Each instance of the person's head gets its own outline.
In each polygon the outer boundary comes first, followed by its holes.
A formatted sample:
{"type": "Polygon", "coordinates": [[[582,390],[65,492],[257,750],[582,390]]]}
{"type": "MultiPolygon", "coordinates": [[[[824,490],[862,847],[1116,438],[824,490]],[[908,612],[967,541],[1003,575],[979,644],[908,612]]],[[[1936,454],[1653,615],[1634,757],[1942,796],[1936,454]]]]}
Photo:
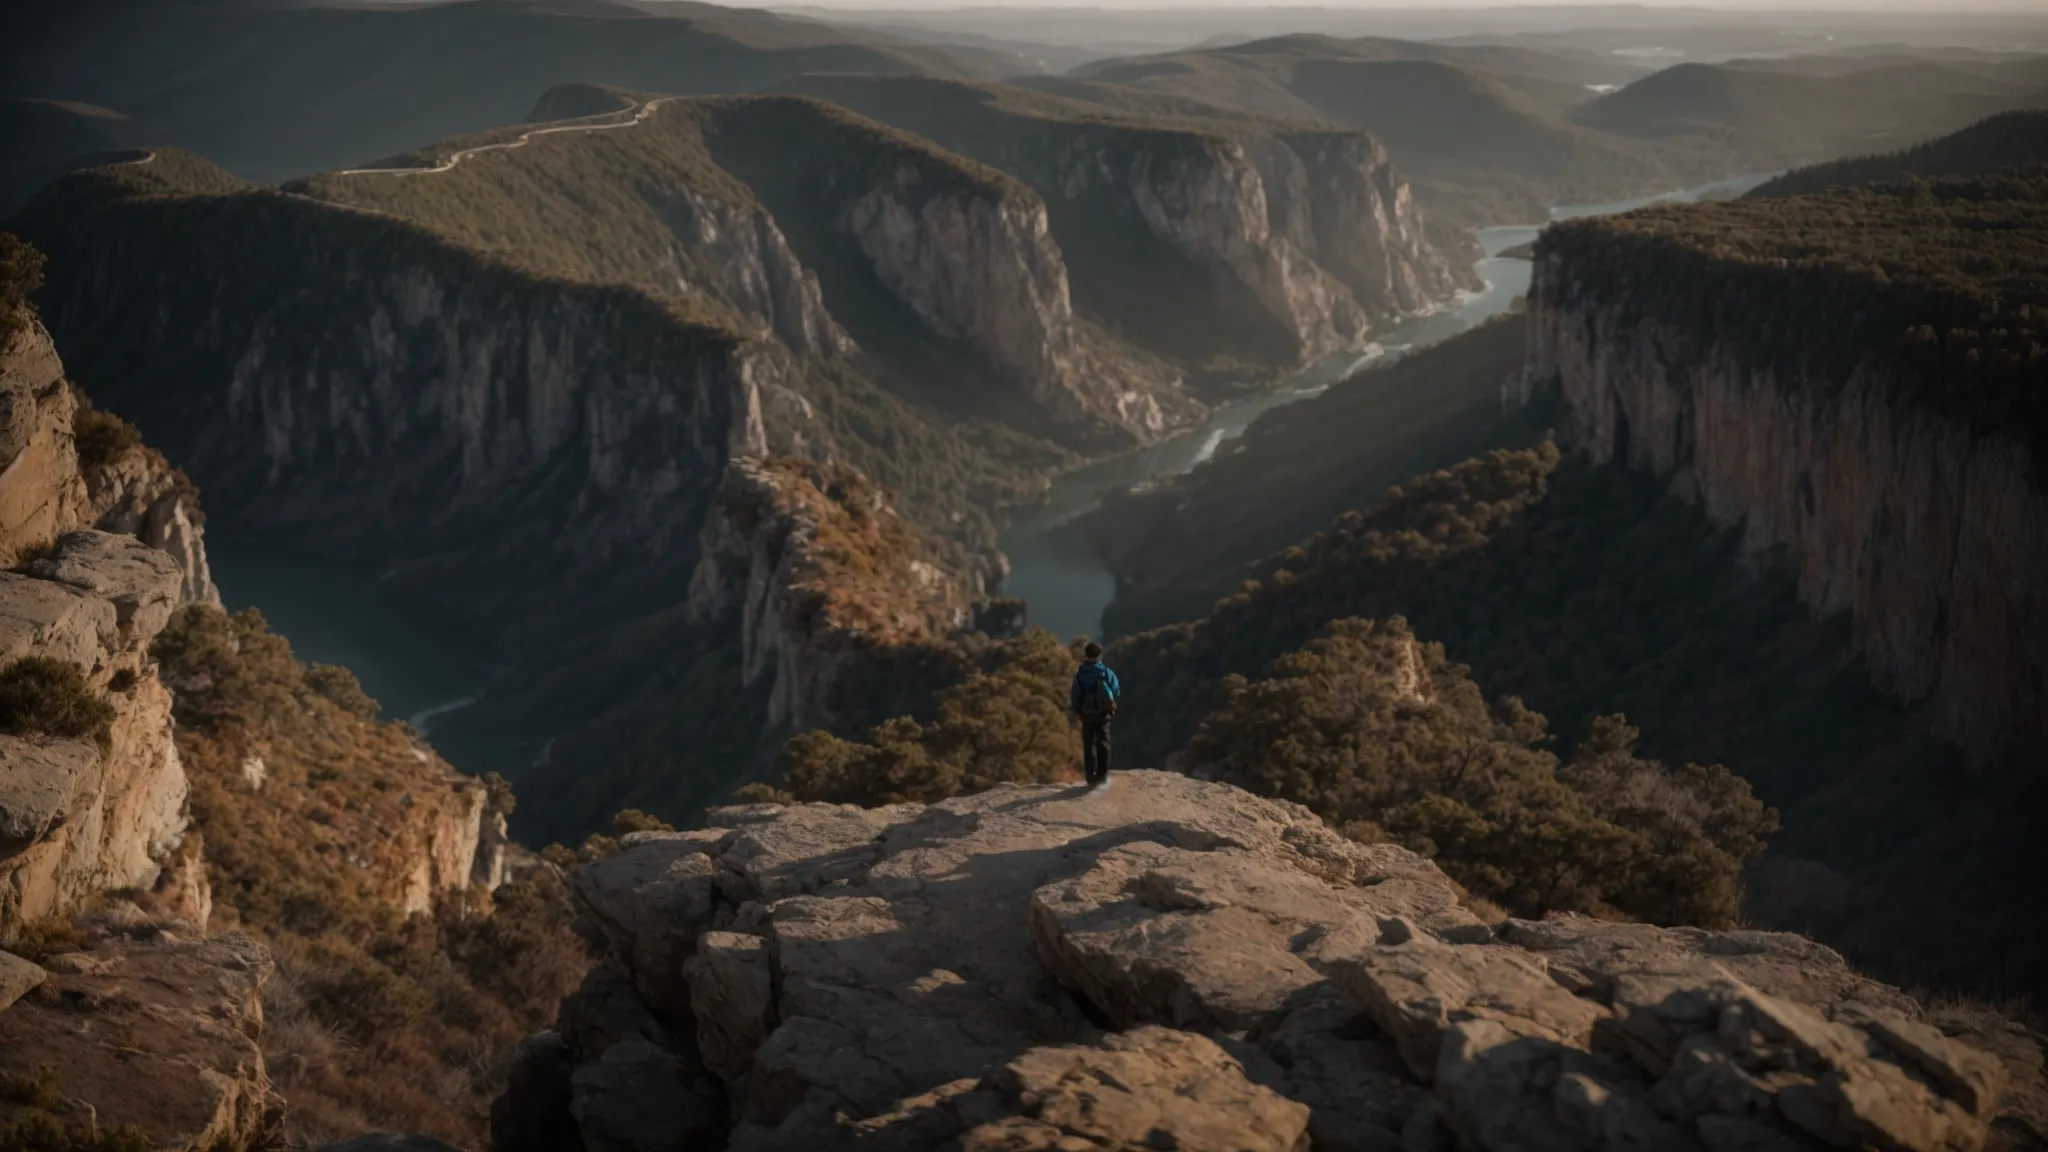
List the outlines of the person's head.
{"type": "Polygon", "coordinates": [[[1096,660],[1100,658],[1103,652],[1102,646],[1098,643],[1091,641],[1085,645],[1083,650],[1084,658],[1088,660],[1096,660]]]}

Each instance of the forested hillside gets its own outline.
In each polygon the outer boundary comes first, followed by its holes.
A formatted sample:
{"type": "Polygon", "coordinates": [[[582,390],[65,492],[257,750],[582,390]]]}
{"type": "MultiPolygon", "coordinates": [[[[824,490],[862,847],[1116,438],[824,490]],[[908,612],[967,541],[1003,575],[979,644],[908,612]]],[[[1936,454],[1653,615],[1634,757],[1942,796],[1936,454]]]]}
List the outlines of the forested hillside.
{"type": "Polygon", "coordinates": [[[1521,371],[1527,351],[1525,316],[1513,312],[1469,332],[1355,374],[1314,398],[1267,413],[1209,460],[1183,476],[1112,496],[1082,521],[1092,547],[1118,579],[1117,594],[1104,614],[1104,629],[1111,637],[1202,616],[1246,579],[1265,574],[1260,563],[1272,553],[1307,536],[1344,510],[1372,505],[1392,485],[1492,448],[1525,447],[1537,442],[1556,413],[1526,407],[1504,414],[1502,401],[1521,371]]]}
{"type": "Polygon", "coordinates": [[[1961,131],[1896,152],[1836,161],[1793,170],[1768,182],[1748,194],[1755,198],[1797,195],[1882,183],[1897,183],[1911,178],[1932,179],[1986,175],[2048,162],[2048,111],[2015,111],[1990,117],[1961,131]]]}

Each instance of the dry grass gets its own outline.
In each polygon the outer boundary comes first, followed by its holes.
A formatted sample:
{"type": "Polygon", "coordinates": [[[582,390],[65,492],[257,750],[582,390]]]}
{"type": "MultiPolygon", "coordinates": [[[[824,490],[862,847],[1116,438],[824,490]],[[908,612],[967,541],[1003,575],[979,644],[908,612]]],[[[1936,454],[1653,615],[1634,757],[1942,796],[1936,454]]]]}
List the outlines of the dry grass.
{"type": "Polygon", "coordinates": [[[110,744],[114,707],[92,689],[74,663],[41,656],[25,656],[0,669],[0,732],[68,739],[92,738],[105,750],[110,744]]]}
{"type": "Polygon", "coordinates": [[[174,696],[179,749],[191,782],[195,821],[205,835],[218,926],[239,923],[270,943],[279,971],[264,993],[266,1058],[288,1104],[287,1133],[308,1146],[367,1129],[426,1133],[461,1145],[481,1143],[506,1056],[522,1035],[551,1021],[558,1002],[579,980],[589,958],[572,931],[559,871],[542,867],[510,882],[494,894],[447,892],[432,914],[401,916],[398,905],[413,863],[425,849],[431,825],[461,820],[476,782],[462,782],[403,725],[375,721],[376,707],[345,669],[301,664],[255,612],[235,616],[196,606],[180,612],[154,649],[174,696]],[[252,789],[240,766],[252,754],[263,757],[268,777],[252,789]]]}
{"type": "Polygon", "coordinates": [[[889,644],[927,639],[951,629],[954,612],[965,603],[966,593],[947,572],[959,566],[937,552],[932,541],[887,505],[887,498],[856,470],[797,458],[777,458],[765,466],[776,487],[775,511],[814,525],[796,568],[795,589],[811,598],[822,623],[889,644]]]}

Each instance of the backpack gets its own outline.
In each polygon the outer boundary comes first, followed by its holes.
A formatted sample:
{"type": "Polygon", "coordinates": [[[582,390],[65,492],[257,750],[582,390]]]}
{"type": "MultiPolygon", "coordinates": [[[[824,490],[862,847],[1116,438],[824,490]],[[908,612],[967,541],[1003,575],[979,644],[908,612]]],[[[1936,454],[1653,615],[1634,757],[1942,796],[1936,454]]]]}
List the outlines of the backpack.
{"type": "Polygon", "coordinates": [[[1079,713],[1083,717],[1091,719],[1103,719],[1113,714],[1116,704],[1115,697],[1099,667],[1092,670],[1084,669],[1082,673],[1084,680],[1081,691],[1079,713]]]}

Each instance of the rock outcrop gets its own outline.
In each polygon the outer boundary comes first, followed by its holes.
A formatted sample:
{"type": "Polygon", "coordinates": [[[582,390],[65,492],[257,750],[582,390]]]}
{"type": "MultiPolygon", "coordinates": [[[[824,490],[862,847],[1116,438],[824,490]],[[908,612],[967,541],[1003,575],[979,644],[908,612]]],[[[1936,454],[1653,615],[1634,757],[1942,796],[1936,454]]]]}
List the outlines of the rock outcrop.
{"type": "Polygon", "coordinates": [[[856,349],[853,341],[826,309],[815,272],[803,266],[772,217],[757,205],[740,203],[704,190],[684,187],[661,206],[661,215],[679,241],[673,257],[676,286],[680,292],[706,291],[740,315],[761,326],[798,355],[828,358],[844,355],[856,349]]]}
{"type": "Polygon", "coordinates": [[[1164,381],[1138,388],[1136,367],[1097,354],[1082,341],[1071,303],[1065,260],[1051,233],[1045,204],[1019,187],[1006,196],[929,173],[902,161],[873,183],[847,207],[845,224],[869,262],[877,281],[941,339],[962,341],[984,353],[999,371],[1022,387],[1035,404],[1067,423],[1101,420],[1151,440],[1169,431],[1169,410],[1184,423],[1186,405],[1162,408],[1158,394],[1164,381]]]}
{"type": "Polygon", "coordinates": [[[1909,398],[1899,355],[1874,346],[1856,366],[1830,378],[1809,377],[1796,365],[1760,361],[1711,325],[1680,325],[1647,314],[1639,305],[1582,287],[1571,262],[1552,252],[1539,254],[1531,296],[1531,354],[1523,391],[1556,386],[1573,412],[1573,439],[1598,462],[1613,460],[1671,477],[1674,492],[1700,503],[1718,524],[1741,525],[1754,548],[1783,547],[1798,571],[1800,597],[1817,614],[1849,613],[1854,640],[1881,688],[1907,702],[1929,702],[1938,728],[1981,764],[2036,762],[2048,739],[2048,520],[2048,491],[2038,479],[2042,463],[2011,429],[1977,428],[1909,398]]]}
{"type": "Polygon", "coordinates": [[[578,870],[572,886],[589,928],[609,954],[551,1032],[530,1039],[495,1115],[494,1146],[526,1149],[540,1129],[577,1130],[588,1148],[671,1148],[678,1135],[737,1150],[800,1149],[1487,1149],[1978,1149],[2048,1139],[2033,1108],[2044,1099],[2039,1044],[1985,1024],[1939,1028],[1905,995],[1852,973],[1835,953],[1794,935],[1659,928],[1575,918],[1487,925],[1461,904],[1459,889],[1430,863],[1399,848],[1346,841],[1301,808],[1175,775],[1135,771],[1101,789],[1005,787],[924,807],[759,806],[714,810],[704,830],[629,835],[620,853],[578,870]],[[662,1092],[625,1093],[612,1086],[644,1081],[662,1092]]]}
{"type": "Polygon", "coordinates": [[[853,659],[875,647],[929,639],[963,627],[972,619],[971,603],[987,591],[974,580],[963,581],[925,552],[918,534],[856,473],[781,457],[765,461],[738,458],[730,465],[700,539],[701,557],[690,586],[687,610],[698,621],[738,620],[742,641],[742,680],[750,685],[766,679],[769,686],[767,725],[773,730],[829,723],[831,690],[853,659]]]}
{"type": "Polygon", "coordinates": [[[112,714],[103,741],[29,731],[0,735],[0,940],[24,922],[69,912],[100,890],[128,887],[150,888],[163,878],[188,825],[187,782],[172,735],[170,695],[152,671],[147,649],[183,595],[184,575],[170,555],[128,537],[83,530],[58,537],[49,555],[33,562],[30,575],[0,572],[0,652],[8,662],[38,656],[75,667],[87,692],[102,698],[112,714]]]}
{"type": "Polygon", "coordinates": [[[50,957],[46,984],[0,1013],[0,1075],[14,1090],[0,1096],[0,1131],[40,1123],[87,1137],[127,1129],[147,1147],[172,1152],[209,1152],[246,1149],[275,1127],[277,1107],[258,1042],[262,1021],[259,992],[273,969],[269,952],[248,936],[233,932],[200,940],[184,924],[160,925],[141,920],[89,950],[50,957]]]}
{"type": "Polygon", "coordinates": [[[49,335],[34,318],[25,315],[19,331],[0,353],[0,483],[0,539],[11,552],[46,543],[59,533],[89,526],[134,537],[173,556],[183,573],[182,599],[194,602],[218,602],[203,543],[203,520],[191,482],[151,449],[121,437],[127,426],[91,409],[64,378],[64,369],[49,335]],[[89,454],[81,455],[81,438],[89,444],[89,454]]]}
{"type": "Polygon", "coordinates": [[[1248,155],[1261,174],[1273,229],[1342,283],[1375,322],[1434,309],[1451,301],[1459,290],[1473,286],[1471,274],[1457,270],[1424,236],[1424,222],[1409,187],[1395,171],[1385,147],[1369,135],[1356,131],[1282,132],[1270,138],[1252,137],[1247,144],[1248,155]]]}

